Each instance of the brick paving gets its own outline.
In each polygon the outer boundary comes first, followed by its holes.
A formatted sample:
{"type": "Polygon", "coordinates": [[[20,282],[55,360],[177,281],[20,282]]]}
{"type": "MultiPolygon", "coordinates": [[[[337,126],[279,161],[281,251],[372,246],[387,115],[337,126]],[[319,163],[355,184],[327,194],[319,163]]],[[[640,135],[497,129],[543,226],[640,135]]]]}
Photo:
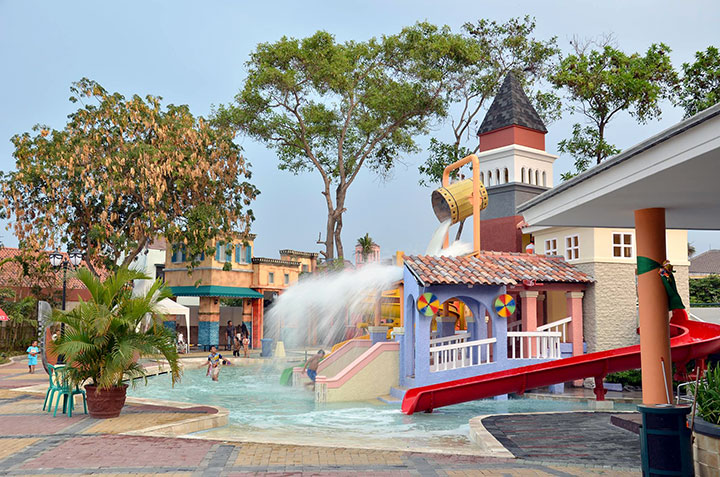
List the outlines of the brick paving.
{"type": "MultiPolygon", "coordinates": [[[[201,406],[184,412],[168,406],[127,405],[120,418],[112,420],[94,420],[83,414],[54,417],[41,411],[43,396],[25,394],[8,390],[2,377],[18,375],[0,367],[0,422],[0,475],[70,475],[121,476],[154,475],[191,477],[268,475],[285,476],[456,476],[591,476],[600,475],[624,477],[640,476],[639,470],[628,469],[619,464],[612,468],[577,464],[588,461],[581,459],[570,459],[565,464],[559,459],[503,459],[472,456],[323,447],[252,443],[233,443],[207,440],[126,435],[117,435],[122,431],[147,427],[164,419],[183,418],[206,411],[201,406]]],[[[21,369],[23,363],[11,365],[21,369]]]]}

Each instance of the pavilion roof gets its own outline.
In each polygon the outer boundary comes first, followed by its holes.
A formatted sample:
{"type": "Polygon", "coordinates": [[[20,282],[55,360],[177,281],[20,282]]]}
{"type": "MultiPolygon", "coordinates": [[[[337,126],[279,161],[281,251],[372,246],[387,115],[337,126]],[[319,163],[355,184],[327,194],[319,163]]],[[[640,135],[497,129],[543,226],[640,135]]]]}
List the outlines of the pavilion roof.
{"type": "Polygon", "coordinates": [[[521,253],[483,251],[477,254],[460,257],[430,256],[404,256],[405,264],[422,286],[442,284],[461,285],[516,285],[528,279],[535,282],[584,283],[593,282],[592,278],[566,262],[563,257],[521,253]]]}

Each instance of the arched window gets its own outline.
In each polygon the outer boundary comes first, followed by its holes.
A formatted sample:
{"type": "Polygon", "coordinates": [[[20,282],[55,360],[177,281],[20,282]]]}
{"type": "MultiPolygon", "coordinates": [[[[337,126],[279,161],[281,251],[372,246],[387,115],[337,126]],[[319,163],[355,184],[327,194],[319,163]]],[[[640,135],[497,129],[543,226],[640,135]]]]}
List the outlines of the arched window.
{"type": "Polygon", "coordinates": [[[492,171],[488,171],[488,184],[486,185],[490,186],[493,185],[492,182],[493,178],[492,171]]]}
{"type": "Polygon", "coordinates": [[[546,187],[547,187],[547,176],[545,171],[543,171],[542,176],[542,185],[546,187]]]}
{"type": "Polygon", "coordinates": [[[526,182],[526,171],[524,167],[522,167],[521,170],[521,182],[524,183],[526,182]]]}
{"type": "Polygon", "coordinates": [[[496,169],[496,175],[495,173],[496,181],[496,185],[502,183],[500,172],[500,170],[498,169],[496,169]]]}
{"type": "Polygon", "coordinates": [[[533,171],[532,169],[528,169],[528,184],[533,184],[533,180],[534,176],[533,171]]]}
{"type": "Polygon", "coordinates": [[[536,170],[535,173],[535,183],[536,185],[540,185],[540,174],[539,170],[536,170]]]}
{"type": "Polygon", "coordinates": [[[484,172],[480,172],[480,180],[484,185],[485,183],[484,172]]]}
{"type": "Polygon", "coordinates": [[[505,183],[509,183],[509,173],[508,168],[505,168],[504,171],[504,181],[505,183]]]}

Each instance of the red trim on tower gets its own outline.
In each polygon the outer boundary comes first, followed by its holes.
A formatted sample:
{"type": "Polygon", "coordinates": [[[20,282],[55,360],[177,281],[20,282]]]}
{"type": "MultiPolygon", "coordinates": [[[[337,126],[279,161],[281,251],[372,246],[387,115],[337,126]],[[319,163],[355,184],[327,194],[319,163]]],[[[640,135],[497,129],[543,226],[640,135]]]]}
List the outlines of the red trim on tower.
{"type": "Polygon", "coordinates": [[[512,125],[485,133],[479,135],[479,151],[482,152],[510,145],[520,145],[545,151],[545,133],[539,131],[516,125],[512,125]]]}

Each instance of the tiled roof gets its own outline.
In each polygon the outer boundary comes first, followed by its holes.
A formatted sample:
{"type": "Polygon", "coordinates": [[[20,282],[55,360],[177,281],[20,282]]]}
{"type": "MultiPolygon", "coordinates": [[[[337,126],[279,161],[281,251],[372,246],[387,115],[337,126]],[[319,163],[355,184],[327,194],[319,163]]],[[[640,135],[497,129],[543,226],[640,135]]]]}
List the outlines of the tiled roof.
{"type": "Polygon", "coordinates": [[[690,263],[689,273],[694,274],[716,274],[720,275],[720,250],[712,249],[691,258],[690,263]]]}
{"type": "Polygon", "coordinates": [[[405,264],[422,286],[437,284],[492,285],[515,285],[527,280],[546,283],[555,282],[585,283],[594,281],[590,277],[566,262],[563,257],[520,253],[486,251],[473,256],[457,257],[423,256],[405,256],[405,264]]]}
{"type": "Polygon", "coordinates": [[[512,73],[508,73],[485,117],[477,133],[478,135],[515,125],[521,126],[545,133],[547,130],[542,120],[526,95],[520,82],[512,73]]]}
{"type": "MultiPolygon", "coordinates": [[[[25,288],[32,287],[38,285],[38,280],[27,276],[22,273],[22,266],[16,261],[10,260],[0,267],[0,282],[6,286],[25,288]]],[[[3,247],[0,250],[0,260],[19,257],[23,254],[19,248],[3,247]]],[[[68,270],[67,281],[67,289],[85,289],[84,284],[74,276],[71,270],[68,270]]],[[[62,288],[62,271],[58,269],[55,273],[57,287],[62,288]]],[[[49,264],[49,256],[50,252],[44,251],[38,260],[47,260],[49,264]]],[[[80,266],[86,266],[83,261],[80,266]]],[[[101,275],[105,275],[101,269],[101,275]]],[[[64,252],[63,255],[68,255],[64,252]]]]}

